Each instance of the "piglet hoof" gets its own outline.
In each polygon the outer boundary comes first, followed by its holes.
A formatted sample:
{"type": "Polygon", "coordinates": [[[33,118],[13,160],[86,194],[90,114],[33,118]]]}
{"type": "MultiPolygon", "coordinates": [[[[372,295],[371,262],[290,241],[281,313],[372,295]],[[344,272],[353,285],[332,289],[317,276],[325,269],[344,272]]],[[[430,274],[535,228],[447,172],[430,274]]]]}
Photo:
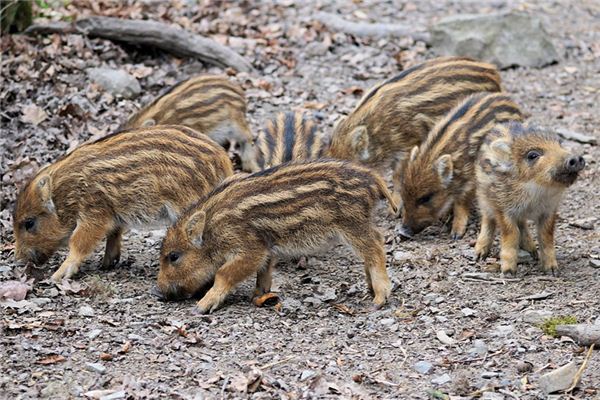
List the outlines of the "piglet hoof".
{"type": "Polygon", "coordinates": [[[455,232],[451,232],[451,236],[452,240],[459,240],[463,238],[464,234],[465,233],[455,232]]]}
{"type": "Polygon", "coordinates": [[[375,303],[370,307],[369,311],[372,312],[374,312],[380,310],[384,307],[385,303],[377,304],[379,303],[375,303]]]}
{"type": "Polygon", "coordinates": [[[192,314],[195,315],[205,315],[210,313],[211,311],[210,309],[206,309],[202,307],[197,304],[193,309],[192,314]]]}
{"type": "Polygon", "coordinates": [[[113,269],[119,265],[120,259],[120,255],[118,255],[112,259],[110,259],[104,258],[102,262],[101,269],[104,270],[109,270],[113,269]]]}

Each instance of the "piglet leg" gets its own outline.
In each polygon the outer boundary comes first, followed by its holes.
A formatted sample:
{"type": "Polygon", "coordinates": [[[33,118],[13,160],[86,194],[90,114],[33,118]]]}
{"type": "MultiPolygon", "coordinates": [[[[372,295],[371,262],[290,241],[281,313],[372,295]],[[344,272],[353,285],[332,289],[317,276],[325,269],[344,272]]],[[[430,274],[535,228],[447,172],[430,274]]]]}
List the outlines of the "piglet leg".
{"type": "Polygon", "coordinates": [[[102,267],[105,269],[109,269],[117,265],[120,259],[121,249],[122,229],[118,227],[108,234],[106,241],[106,247],[104,257],[102,263],[102,267]]]}
{"type": "Polygon", "coordinates": [[[239,284],[243,281],[259,271],[264,265],[268,257],[268,252],[266,251],[259,251],[253,254],[237,256],[220,267],[216,274],[213,286],[197,304],[197,311],[203,314],[210,313],[217,309],[223,302],[228,294],[239,284]]]}
{"type": "MultiPolygon", "coordinates": [[[[69,279],[78,272],[79,267],[94,250],[100,241],[105,237],[107,232],[111,229],[110,223],[106,222],[102,224],[98,224],[97,218],[94,224],[79,222],[69,241],[69,253],[67,257],[56,272],[52,275],[51,279],[55,282],[59,282],[63,279],[69,279]]],[[[90,217],[83,220],[95,220],[90,217]]]]}
{"type": "Polygon", "coordinates": [[[558,266],[556,258],[555,250],[554,235],[556,219],[556,213],[550,216],[539,220],[537,224],[538,239],[540,247],[541,260],[545,271],[554,275],[558,275],[558,266]]]}

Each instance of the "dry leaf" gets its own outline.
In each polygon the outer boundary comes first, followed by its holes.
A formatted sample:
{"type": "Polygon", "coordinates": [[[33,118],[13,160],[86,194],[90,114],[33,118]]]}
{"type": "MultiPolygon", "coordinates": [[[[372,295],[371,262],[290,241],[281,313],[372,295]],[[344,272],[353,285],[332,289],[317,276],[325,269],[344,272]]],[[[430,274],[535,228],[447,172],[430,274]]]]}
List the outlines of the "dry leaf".
{"type": "Polygon", "coordinates": [[[39,107],[34,104],[30,104],[23,107],[21,121],[25,123],[30,123],[36,126],[46,119],[48,115],[46,113],[43,109],[39,107]]]}
{"type": "Polygon", "coordinates": [[[128,353],[132,346],[131,341],[126,341],[128,342],[125,342],[121,349],[119,351],[120,354],[124,354],[128,353]]]}
{"type": "Polygon", "coordinates": [[[261,296],[253,298],[253,304],[257,306],[257,307],[270,306],[276,306],[280,301],[278,295],[274,293],[270,292],[261,296]]]}
{"type": "Polygon", "coordinates": [[[62,362],[66,360],[62,355],[57,355],[55,354],[41,359],[36,362],[38,364],[47,365],[54,364],[60,362],[62,362]]]}
{"type": "Polygon", "coordinates": [[[105,352],[101,353],[99,357],[100,359],[105,361],[109,361],[113,360],[113,355],[108,353],[103,353],[105,352]]]}
{"type": "Polygon", "coordinates": [[[338,303],[340,304],[334,304],[333,306],[339,311],[346,314],[350,315],[354,315],[355,313],[355,311],[349,307],[344,304],[338,303]]]}

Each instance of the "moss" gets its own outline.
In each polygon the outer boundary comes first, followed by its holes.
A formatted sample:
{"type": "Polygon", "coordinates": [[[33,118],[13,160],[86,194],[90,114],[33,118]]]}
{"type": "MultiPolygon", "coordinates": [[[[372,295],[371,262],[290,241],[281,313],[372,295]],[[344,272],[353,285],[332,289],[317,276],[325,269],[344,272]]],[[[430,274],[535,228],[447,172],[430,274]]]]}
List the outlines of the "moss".
{"type": "Polygon", "coordinates": [[[557,337],[556,326],[561,325],[566,325],[577,324],[577,319],[575,316],[567,315],[565,316],[559,316],[545,319],[543,323],[540,326],[544,333],[545,334],[550,336],[557,337]]]}

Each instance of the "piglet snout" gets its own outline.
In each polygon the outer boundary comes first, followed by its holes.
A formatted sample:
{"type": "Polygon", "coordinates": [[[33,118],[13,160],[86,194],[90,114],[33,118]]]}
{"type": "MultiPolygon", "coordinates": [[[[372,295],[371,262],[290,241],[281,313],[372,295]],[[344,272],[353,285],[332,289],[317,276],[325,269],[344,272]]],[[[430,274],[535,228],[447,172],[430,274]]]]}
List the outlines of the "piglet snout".
{"type": "Polygon", "coordinates": [[[581,156],[573,156],[568,158],[566,162],[565,167],[567,171],[573,173],[581,171],[585,166],[585,159],[581,156]]]}

